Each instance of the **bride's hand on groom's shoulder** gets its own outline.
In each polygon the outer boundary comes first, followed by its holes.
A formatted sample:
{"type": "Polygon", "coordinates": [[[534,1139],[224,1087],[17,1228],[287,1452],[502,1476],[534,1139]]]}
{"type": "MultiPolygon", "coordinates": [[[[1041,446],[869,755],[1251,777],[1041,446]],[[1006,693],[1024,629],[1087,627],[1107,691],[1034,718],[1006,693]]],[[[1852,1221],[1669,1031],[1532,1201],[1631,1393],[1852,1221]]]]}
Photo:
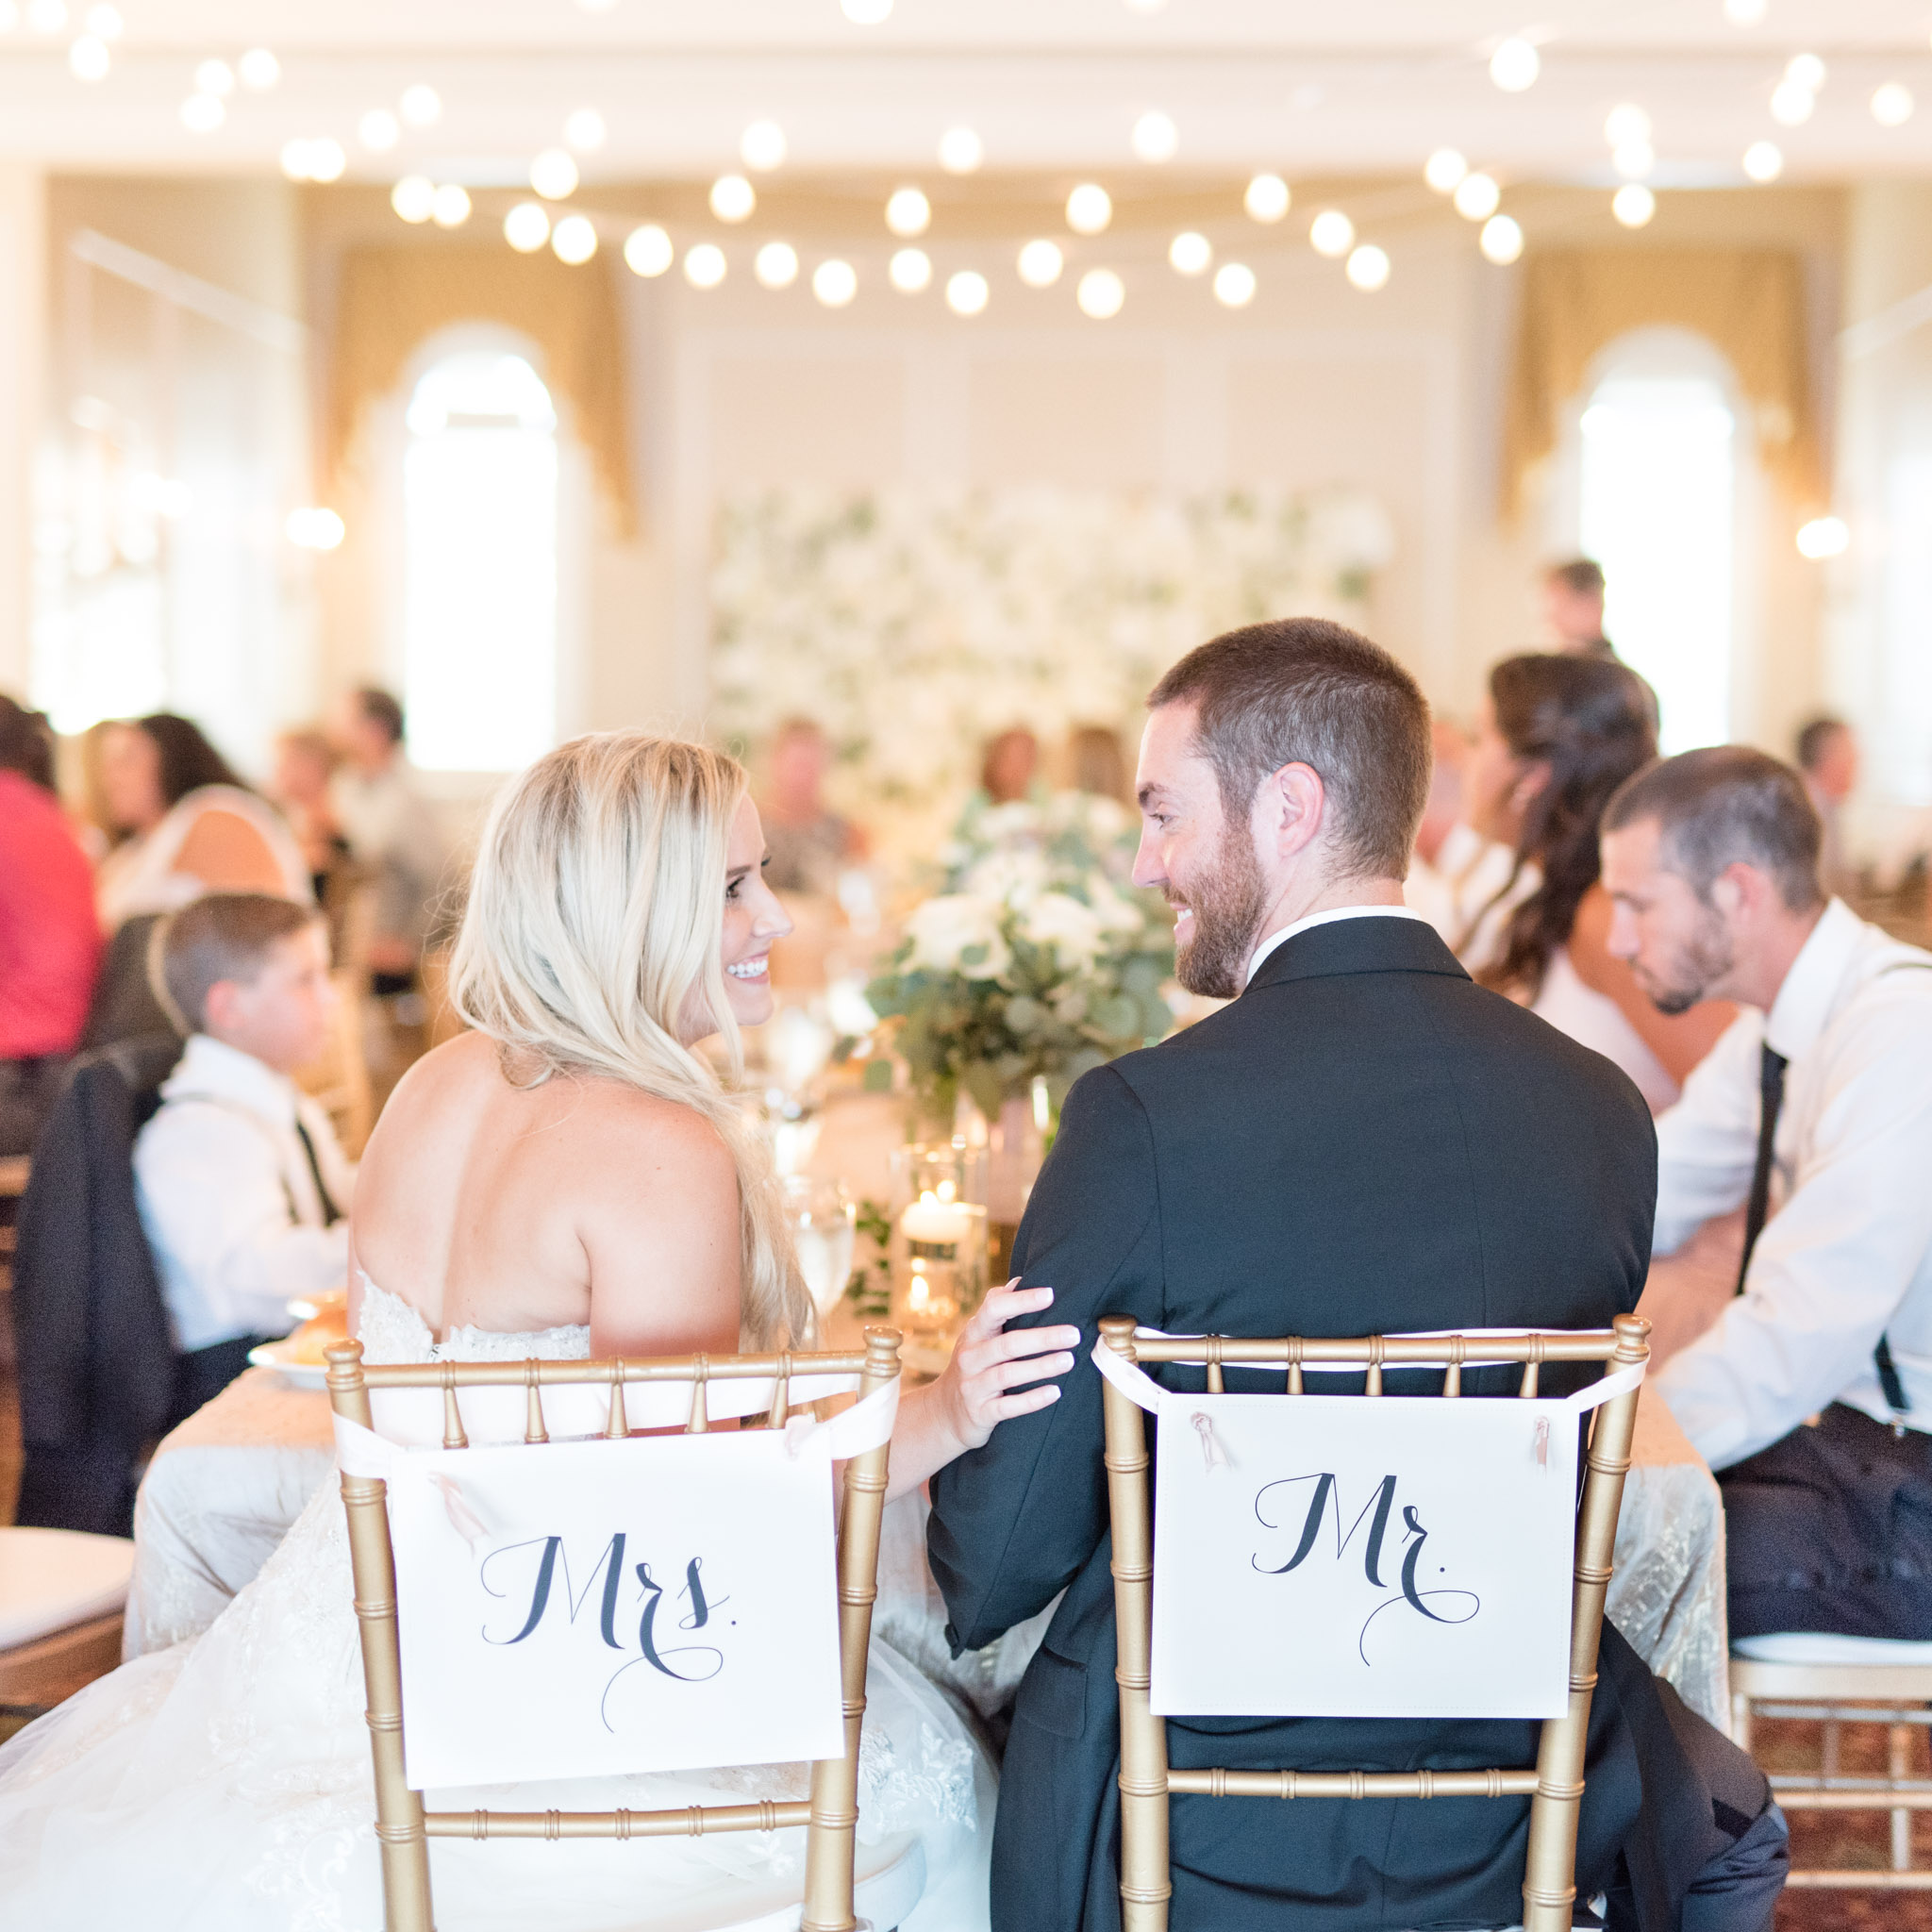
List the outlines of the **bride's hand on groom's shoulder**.
{"type": "Polygon", "coordinates": [[[1006,1287],[991,1290],[959,1336],[939,1385],[950,1426],[963,1451],[986,1443],[997,1423],[1041,1410],[1058,1399],[1057,1379],[1074,1367],[1082,1331],[1073,1325],[1031,1326],[1010,1331],[1006,1324],[1051,1307],[1055,1292],[1048,1287],[1019,1289],[1017,1275],[1006,1287]]]}

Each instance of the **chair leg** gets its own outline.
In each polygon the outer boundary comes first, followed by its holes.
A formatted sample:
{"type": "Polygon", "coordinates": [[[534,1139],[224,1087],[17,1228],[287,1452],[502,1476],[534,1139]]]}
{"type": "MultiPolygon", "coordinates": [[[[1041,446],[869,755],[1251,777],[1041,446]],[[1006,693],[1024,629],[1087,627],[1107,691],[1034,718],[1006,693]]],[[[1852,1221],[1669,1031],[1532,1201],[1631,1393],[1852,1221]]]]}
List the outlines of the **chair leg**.
{"type": "MultiPolygon", "coordinates": [[[[1909,1808],[1900,1807],[1890,1810],[1890,1860],[1893,1871],[1904,1872],[1912,1868],[1912,1814],[1909,1808]]],[[[1889,1728],[1888,1773],[1893,1786],[1900,1784],[1909,1775],[1911,1737],[1911,1726],[1895,1724],[1889,1728]]]]}

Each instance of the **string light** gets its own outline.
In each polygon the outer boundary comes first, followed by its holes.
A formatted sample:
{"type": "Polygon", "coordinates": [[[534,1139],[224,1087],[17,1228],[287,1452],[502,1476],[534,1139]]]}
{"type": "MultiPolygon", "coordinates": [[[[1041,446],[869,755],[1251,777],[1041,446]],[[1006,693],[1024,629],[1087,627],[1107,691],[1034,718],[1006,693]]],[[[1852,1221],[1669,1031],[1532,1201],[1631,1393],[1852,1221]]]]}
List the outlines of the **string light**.
{"type": "Polygon", "coordinates": [[[1882,126],[1896,127],[1910,120],[1915,110],[1915,100],[1909,89],[1898,82],[1888,82],[1876,89],[1871,98],[1870,110],[1874,120],[1882,126]]]}
{"type": "Polygon", "coordinates": [[[1214,276],[1213,291],[1215,297],[1223,306],[1232,308],[1245,308],[1254,299],[1257,284],[1254,271],[1239,261],[1230,261],[1223,264],[1214,276]]]}
{"type": "Polygon", "coordinates": [[[267,92],[275,87],[281,75],[280,63],[273,52],[263,46],[246,50],[238,60],[238,72],[242,84],[252,92],[267,92]]]}
{"type": "Polygon", "coordinates": [[[814,296],[823,306],[838,308],[850,305],[858,291],[858,275],[852,265],[841,258],[833,258],[821,262],[814,271],[811,284],[814,296]]]}
{"type": "Polygon", "coordinates": [[[422,128],[434,125],[441,117],[442,109],[441,99],[435,89],[425,83],[417,83],[407,88],[401,96],[399,104],[402,119],[409,125],[422,128]]]}
{"type": "Polygon", "coordinates": [[[1119,275],[1109,269],[1098,268],[1090,271],[1081,277],[1076,290],[1076,302],[1083,313],[1093,320],[1108,320],[1119,313],[1124,302],[1124,286],[1119,275]]]}
{"type": "Polygon", "coordinates": [[[232,93],[236,84],[234,72],[225,60],[211,58],[200,62],[195,71],[194,82],[196,92],[224,99],[232,93]]]}
{"type": "Polygon", "coordinates": [[[885,212],[886,225],[894,235],[908,239],[924,234],[931,222],[931,208],[927,197],[917,187],[908,186],[897,190],[890,196],[885,212]]]}
{"type": "Polygon", "coordinates": [[[1807,521],[1797,532],[1795,542],[1800,555],[1810,560],[1820,560],[1842,555],[1849,546],[1849,528],[1840,517],[1828,515],[1807,521]]]}
{"type": "Polygon", "coordinates": [[[1500,187],[1492,176],[1483,172],[1474,172],[1465,176],[1454,191],[1454,206],[1458,213],[1473,222],[1486,222],[1497,209],[1500,203],[1500,187]]]}
{"type": "Polygon", "coordinates": [[[841,10],[847,20],[857,25],[878,25],[888,19],[892,11],[893,0],[841,0],[841,10]]]}
{"type": "Polygon", "coordinates": [[[393,210],[404,222],[419,225],[428,221],[432,216],[436,191],[435,184],[426,177],[419,175],[411,175],[399,179],[392,189],[391,198],[393,210]]]}
{"type": "Polygon", "coordinates": [[[1767,0],[1724,0],[1724,10],[1725,19],[1735,27],[1754,27],[1762,24],[1767,14],[1767,0]]]}
{"type": "Polygon", "coordinates": [[[788,143],[782,128],[772,120],[759,120],[749,125],[741,136],[740,154],[743,164],[755,172],[771,172],[781,166],[787,157],[788,143]]]}
{"type": "Polygon", "coordinates": [[[686,278],[694,287],[707,290],[719,286],[726,276],[727,263],[724,251],[711,242],[700,242],[687,251],[683,266],[686,278]]]}
{"type": "Polygon", "coordinates": [[[467,221],[472,210],[471,197],[461,185],[452,183],[440,186],[436,189],[431,207],[432,218],[436,225],[447,229],[460,226],[467,221]]]}
{"type": "Polygon", "coordinates": [[[547,149],[534,158],[529,172],[529,184],[536,193],[547,200],[563,200],[574,192],[579,182],[579,171],[574,158],[563,149],[547,149]]]}
{"type": "Polygon", "coordinates": [[[1426,185],[1437,193],[1450,194],[1469,173],[1468,162],[1459,151],[1444,147],[1432,152],[1424,165],[1424,175],[1426,185]]]}
{"type": "Polygon", "coordinates": [[[1499,214],[1491,218],[1480,231],[1479,245],[1484,258],[1495,265],[1506,266],[1517,261],[1524,250],[1524,235],[1520,225],[1509,216],[1499,214]]]}
{"type": "Polygon", "coordinates": [[[1309,241],[1317,253],[1330,258],[1338,258],[1347,254],[1354,245],[1356,233],[1353,222],[1341,210],[1331,208],[1319,212],[1310,226],[1309,241]]]}
{"type": "Polygon", "coordinates": [[[92,83],[105,78],[111,64],[109,50],[106,42],[97,36],[87,34],[78,38],[71,44],[68,57],[70,69],[76,79],[92,83]]]}
{"type": "Polygon", "coordinates": [[[1632,103],[1624,103],[1612,108],[1605,123],[1605,140],[1614,148],[1636,142],[1648,142],[1653,130],[1651,117],[1641,107],[1632,103]]]}
{"type": "Polygon", "coordinates": [[[1063,271],[1064,258],[1060,247],[1049,239],[1037,239],[1027,242],[1020,250],[1017,262],[1018,273],[1023,282],[1033,289],[1044,289],[1057,282],[1063,271]]]}
{"type": "Polygon", "coordinates": [[[781,241],[773,241],[760,247],[754,260],[754,274],[760,285],[769,290],[776,291],[791,287],[799,274],[799,258],[794,248],[781,241]]]}
{"type": "Polygon", "coordinates": [[[222,100],[210,93],[197,92],[191,95],[180,105],[179,117],[184,126],[193,133],[202,134],[211,133],[220,128],[225,118],[225,110],[222,100]]]}
{"type": "Polygon", "coordinates": [[[940,165],[948,173],[958,175],[969,175],[977,171],[984,161],[984,145],[976,131],[965,126],[957,126],[946,131],[939,143],[938,156],[940,165]]]}
{"type": "Polygon", "coordinates": [[[1625,185],[1617,192],[1612,200],[1612,212],[1615,219],[1625,227],[1635,228],[1646,225],[1654,216],[1656,209],[1656,197],[1650,189],[1640,183],[1631,182],[1625,185]]]}
{"type": "Polygon", "coordinates": [[[1502,42],[1491,56],[1490,69],[1491,79],[1501,91],[1520,93],[1534,85],[1541,72],[1541,58],[1536,48],[1525,40],[1512,37],[1502,42]]]}
{"type": "Polygon", "coordinates": [[[594,224],[583,214],[571,214],[557,222],[551,237],[551,246],[554,254],[568,266],[578,266],[588,261],[596,254],[598,240],[594,224]]]}
{"type": "Polygon", "coordinates": [[[675,258],[675,250],[667,232],[657,224],[644,224],[634,229],[626,239],[624,249],[625,265],[635,274],[643,278],[654,278],[667,272],[675,258]]]}
{"type": "Polygon", "coordinates": [[[505,217],[504,235],[509,246],[518,253],[530,254],[541,249],[549,239],[551,225],[547,211],[539,201],[524,201],[513,206],[505,217]]]}
{"type": "Polygon", "coordinates": [[[1618,146],[1612,154],[1612,164],[1616,172],[1626,179],[1640,179],[1648,175],[1655,164],[1655,152],[1650,142],[1646,140],[1627,142],[1618,146]]]}
{"type": "Polygon", "coordinates": [[[945,299],[950,311],[963,318],[971,318],[984,312],[990,299],[990,288],[986,278],[974,271],[961,271],[949,277],[946,285],[945,299]]]}
{"type": "Polygon", "coordinates": [[[894,252],[889,263],[889,278],[893,288],[901,293],[914,294],[924,291],[931,283],[933,276],[932,263],[924,251],[915,247],[907,247],[894,252]]]}
{"type": "Polygon", "coordinates": [[[1170,116],[1158,110],[1149,110],[1137,121],[1132,132],[1131,142],[1134,154],[1142,162],[1155,165],[1165,163],[1174,158],[1178,149],[1178,136],[1175,125],[1170,116]]]}
{"type": "Polygon", "coordinates": [[[1815,96],[1811,91],[1787,80],[1778,85],[1771,97],[1771,111],[1774,119],[1787,127],[1801,125],[1810,118],[1815,107],[1815,96]]]}
{"type": "Polygon", "coordinates": [[[1348,279],[1355,288],[1365,292],[1377,291],[1387,284],[1391,272],[1391,260],[1385,250],[1374,244],[1365,243],[1355,248],[1348,257],[1345,271],[1348,279]]]}
{"type": "Polygon", "coordinates": [[[341,179],[346,169],[346,154],[340,143],[327,136],[312,140],[308,144],[308,179],[320,183],[328,183],[341,179]]]}
{"type": "Polygon", "coordinates": [[[1109,225],[1112,216],[1112,202],[1106,190],[1095,183],[1081,183],[1070,192],[1065,208],[1067,225],[1077,234],[1091,236],[1101,233],[1109,225]]]}
{"type": "Polygon", "coordinates": [[[1762,184],[1775,180],[1781,175],[1784,163],[1781,150],[1771,141],[1758,141],[1747,147],[1742,158],[1742,168],[1751,180],[1762,184]]]}
{"type": "Polygon", "coordinates": [[[604,146],[608,138],[608,130],[604,116],[593,107],[583,107],[572,112],[564,123],[563,137],[566,146],[579,153],[594,152],[604,146]]]}
{"type": "Polygon", "coordinates": [[[1258,174],[1250,180],[1243,195],[1243,207],[1249,217],[1259,223],[1272,225],[1284,219],[1291,205],[1291,192],[1288,185],[1280,176],[1271,174],[1258,174]]]}
{"type": "Polygon", "coordinates": [[[1192,277],[1203,274],[1212,262],[1213,247],[1206,237],[1194,231],[1184,231],[1174,238],[1168,252],[1169,264],[1179,274],[1192,277]]]}
{"type": "Polygon", "coordinates": [[[118,41],[125,30],[125,22],[117,8],[109,4],[98,4],[90,8],[85,17],[86,34],[109,45],[118,41]]]}
{"type": "Polygon", "coordinates": [[[40,34],[49,36],[59,33],[67,25],[68,11],[64,0],[31,0],[26,13],[30,30],[40,34]]]}
{"type": "Polygon", "coordinates": [[[385,108],[373,108],[363,114],[358,122],[358,137],[362,146],[374,152],[386,152],[394,148],[400,140],[400,126],[395,115],[385,108]]]}
{"type": "Polygon", "coordinates": [[[285,536],[296,547],[321,552],[334,551],[345,538],[345,526],[341,515],[326,507],[305,507],[291,511],[285,523],[285,536]]]}
{"type": "Polygon", "coordinates": [[[757,195],[750,182],[742,175],[725,175],[713,181],[708,199],[710,209],[719,220],[731,224],[742,223],[756,210],[757,195]]]}

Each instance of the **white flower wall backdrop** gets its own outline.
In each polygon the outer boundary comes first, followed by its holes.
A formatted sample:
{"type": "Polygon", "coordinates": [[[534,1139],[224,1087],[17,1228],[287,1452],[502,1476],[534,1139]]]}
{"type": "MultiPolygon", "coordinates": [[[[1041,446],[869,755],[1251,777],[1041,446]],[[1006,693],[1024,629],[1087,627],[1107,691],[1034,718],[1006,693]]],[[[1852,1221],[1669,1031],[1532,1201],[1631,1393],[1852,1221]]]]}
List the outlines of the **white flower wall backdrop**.
{"type": "Polygon", "coordinates": [[[1032,487],[949,493],[894,491],[860,495],[792,488],[730,497],[720,506],[713,575],[712,721],[718,735],[756,753],[783,719],[802,713],[822,723],[838,753],[837,796],[863,818],[889,808],[885,843],[901,852],[929,847],[975,783],[983,741],[1007,725],[1027,724],[1049,749],[1073,725],[1123,727],[1131,751],[1147,689],[1185,651],[1221,630],[1268,617],[1314,613],[1363,625],[1374,576],[1392,552],[1389,520],[1376,500],[1357,490],[1223,491],[1191,496],[1138,496],[1032,487]]]}

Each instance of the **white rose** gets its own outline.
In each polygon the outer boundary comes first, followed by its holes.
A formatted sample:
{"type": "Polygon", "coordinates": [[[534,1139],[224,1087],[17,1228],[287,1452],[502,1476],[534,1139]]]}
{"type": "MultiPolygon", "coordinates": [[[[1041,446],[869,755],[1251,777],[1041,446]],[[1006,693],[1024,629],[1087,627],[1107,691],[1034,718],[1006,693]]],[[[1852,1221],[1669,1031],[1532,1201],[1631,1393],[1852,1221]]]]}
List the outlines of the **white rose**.
{"type": "Polygon", "coordinates": [[[1050,891],[1040,894],[1031,901],[1023,915],[1020,929],[1024,937],[1033,944],[1052,947],[1062,963],[1087,962],[1096,958],[1103,949],[1105,930],[1100,920],[1091,908],[1066,893],[1050,891]]]}
{"type": "Polygon", "coordinates": [[[910,967],[959,973],[970,978],[994,978],[1005,971],[1010,957],[1000,929],[1001,907],[994,901],[974,894],[959,893],[938,896],[917,907],[907,922],[907,933],[913,942],[910,967]],[[963,955],[976,948],[985,948],[983,956],[971,962],[963,955]]]}

